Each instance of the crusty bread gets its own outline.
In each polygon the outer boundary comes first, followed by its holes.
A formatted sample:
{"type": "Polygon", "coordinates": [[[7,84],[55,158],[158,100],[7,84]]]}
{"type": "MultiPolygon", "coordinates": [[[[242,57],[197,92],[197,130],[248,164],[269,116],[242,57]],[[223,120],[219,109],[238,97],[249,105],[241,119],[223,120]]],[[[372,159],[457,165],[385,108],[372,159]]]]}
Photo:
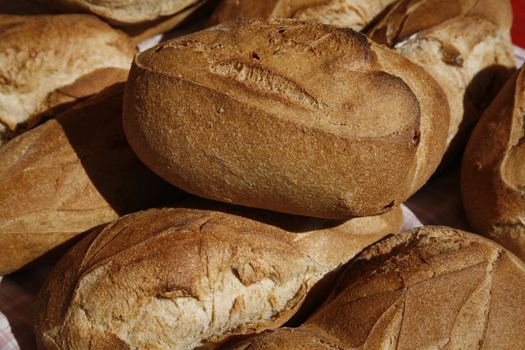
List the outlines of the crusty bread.
{"type": "Polygon", "coordinates": [[[280,214],[198,201],[186,201],[173,208],[155,209],[129,215],[86,237],[63,258],[51,273],[40,294],[37,307],[36,336],[39,349],[105,349],[110,347],[121,349],[189,349],[221,342],[231,336],[259,331],[280,326],[295,313],[314,286],[328,273],[335,270],[367,246],[391,231],[398,231],[401,223],[399,209],[378,217],[354,220],[346,222],[335,222],[280,214]]]}
{"type": "Polygon", "coordinates": [[[491,241],[474,235],[444,227],[428,227],[384,239],[363,251],[345,269],[331,296],[317,312],[297,330],[279,330],[223,347],[227,349],[260,350],[281,349],[285,350],[310,348],[329,349],[525,349],[525,265],[511,253],[491,241]],[[278,342],[279,347],[273,347],[278,342]]]}
{"type": "Polygon", "coordinates": [[[135,52],[134,45],[126,35],[115,30],[93,16],[81,15],[16,16],[0,15],[0,143],[18,132],[36,125],[45,113],[58,106],[73,102],[80,98],[93,94],[114,83],[126,80],[129,68],[135,52]]]}
{"type": "Polygon", "coordinates": [[[178,195],[173,188],[148,170],[136,157],[127,144],[121,125],[122,84],[111,88],[90,100],[81,103],[67,112],[12,140],[0,150],[0,238],[2,250],[0,257],[0,275],[13,272],[80,233],[93,227],[116,219],[121,215],[156,205],[166,197],[178,195]]]}
{"type": "Polygon", "coordinates": [[[253,0],[223,0],[212,15],[210,22],[212,24],[218,24],[226,21],[245,17],[280,18],[292,18],[313,21],[325,24],[348,28],[359,31],[366,27],[377,16],[396,0],[283,0],[271,0],[267,1],[253,0]]]}
{"type": "Polygon", "coordinates": [[[366,33],[374,40],[393,48],[404,56],[423,67],[438,81],[447,95],[451,113],[451,121],[447,143],[450,150],[446,158],[450,158],[463,148],[468,139],[468,135],[484,109],[504,83],[515,64],[510,37],[510,29],[512,21],[512,12],[509,0],[496,1],[492,0],[402,0],[395,3],[390,11],[374,26],[366,33]]]}
{"type": "Polygon", "coordinates": [[[130,25],[157,20],[163,17],[174,15],[199,2],[199,0],[38,0],[44,2],[47,6],[66,11],[82,11],[98,15],[113,24],[126,25],[130,25]]]}
{"type": "Polygon", "coordinates": [[[525,71],[523,67],[505,86],[494,102],[485,113],[476,127],[469,142],[463,161],[461,185],[464,205],[468,217],[475,230],[495,240],[525,260],[525,71]]]}
{"type": "Polygon", "coordinates": [[[128,80],[124,103],[124,128],[130,144],[141,160],[159,175],[180,188],[202,197],[248,206],[308,216],[339,219],[377,214],[403,202],[427,181],[444,154],[449,115],[445,95],[431,77],[420,68],[388,49],[368,42],[365,36],[352,31],[314,23],[282,19],[267,20],[249,19],[227,23],[162,44],[137,56],[128,80]]]}

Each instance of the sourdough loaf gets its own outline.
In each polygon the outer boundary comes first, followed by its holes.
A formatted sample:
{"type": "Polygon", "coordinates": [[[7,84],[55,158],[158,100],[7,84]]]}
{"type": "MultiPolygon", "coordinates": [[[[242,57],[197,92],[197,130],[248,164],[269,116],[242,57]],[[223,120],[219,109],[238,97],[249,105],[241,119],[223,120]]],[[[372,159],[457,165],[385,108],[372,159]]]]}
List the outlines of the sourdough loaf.
{"type": "Polygon", "coordinates": [[[368,42],[365,36],[352,31],[314,23],[282,19],[267,20],[248,19],[227,23],[162,44],[137,56],[127,84],[124,105],[124,128],[130,144],[141,160],[159,175],[180,188],[202,197],[248,206],[308,216],[337,219],[378,214],[400,204],[425,183],[440,161],[444,151],[449,117],[445,96],[433,79],[420,68],[388,49],[368,42]]]}
{"type": "Polygon", "coordinates": [[[48,6],[65,11],[81,11],[91,13],[97,15],[114,24],[125,25],[132,25],[157,20],[163,17],[171,16],[183,11],[202,1],[198,0],[100,0],[39,0],[48,6]]]}
{"type": "Polygon", "coordinates": [[[115,220],[121,215],[156,205],[169,195],[178,196],[173,188],[152,173],[137,159],[127,144],[121,125],[122,83],[73,108],[67,112],[16,138],[0,149],[0,238],[2,250],[0,257],[0,276],[12,272],[92,227],[115,220]]]}
{"type": "Polygon", "coordinates": [[[277,18],[293,18],[301,20],[318,22],[331,25],[353,29],[359,31],[366,27],[377,16],[391,4],[395,1],[393,0],[279,0],[261,1],[259,0],[223,0],[212,15],[211,20],[212,25],[239,18],[248,17],[277,18]]]}
{"type": "Polygon", "coordinates": [[[468,217],[475,230],[495,240],[525,260],[525,71],[523,67],[505,86],[496,99],[480,120],[473,133],[464,156],[461,182],[464,206],[468,217]]]}
{"type": "Polygon", "coordinates": [[[402,0],[395,3],[382,19],[367,32],[374,41],[387,45],[412,61],[420,65],[436,79],[446,93],[451,112],[451,119],[447,143],[451,149],[448,158],[456,154],[465,144],[468,139],[468,135],[483,111],[504,83],[515,64],[510,36],[510,31],[512,20],[512,12],[509,0],[494,1],[490,0],[402,0]]]}
{"type": "Polygon", "coordinates": [[[270,332],[224,347],[229,349],[321,349],[525,349],[525,265],[511,253],[493,242],[474,235],[444,227],[428,227],[384,239],[363,251],[345,268],[332,294],[313,316],[298,329],[270,332]]]}
{"type": "Polygon", "coordinates": [[[115,30],[93,16],[82,15],[16,16],[0,15],[0,143],[20,132],[36,125],[46,113],[59,106],[74,102],[80,98],[91,95],[116,82],[125,81],[135,50],[134,45],[126,35],[115,30]]]}
{"type": "Polygon", "coordinates": [[[36,322],[36,337],[40,349],[105,349],[110,347],[120,349],[192,349],[219,343],[231,336],[255,332],[280,326],[297,311],[310,291],[324,277],[350,259],[362,249],[390,232],[397,232],[402,222],[399,209],[377,217],[353,219],[347,222],[337,222],[300,217],[197,201],[187,201],[174,208],[156,209],[129,215],[87,236],[62,259],[51,273],[40,294],[36,322]]]}

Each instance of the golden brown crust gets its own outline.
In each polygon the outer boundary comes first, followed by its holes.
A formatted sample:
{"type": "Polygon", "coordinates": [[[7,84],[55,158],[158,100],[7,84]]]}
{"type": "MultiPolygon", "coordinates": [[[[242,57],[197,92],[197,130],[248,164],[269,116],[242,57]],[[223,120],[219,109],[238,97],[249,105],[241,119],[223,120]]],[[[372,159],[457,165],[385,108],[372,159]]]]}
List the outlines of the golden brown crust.
{"type": "Polygon", "coordinates": [[[471,223],[477,232],[484,234],[500,243],[525,260],[525,99],[525,75],[523,67],[504,87],[494,102],[485,113],[476,127],[469,142],[464,158],[462,172],[462,188],[463,200],[467,215],[471,223]]]}
{"type": "Polygon", "coordinates": [[[93,227],[116,219],[121,215],[152,206],[171,194],[176,195],[169,185],[149,171],[134,155],[126,142],[121,125],[122,83],[81,104],[52,120],[12,140],[0,150],[0,239],[2,243],[2,253],[0,257],[0,275],[13,272],[80,233],[93,227]]]}
{"type": "Polygon", "coordinates": [[[93,349],[107,348],[108,342],[119,348],[149,348],[192,349],[197,346],[220,342],[233,335],[250,333],[280,326],[291,317],[314,286],[328,273],[335,270],[365,247],[391,231],[399,230],[398,213],[375,218],[363,233],[360,225],[354,226],[353,220],[345,223],[298,217],[198,201],[188,201],[175,208],[155,209],[127,216],[99,231],[92,233],[66,255],[52,272],[41,292],[37,309],[36,332],[39,349],[84,349],[88,344],[93,349]]]}
{"type": "Polygon", "coordinates": [[[331,296],[304,325],[294,332],[308,335],[298,339],[289,335],[290,330],[280,330],[246,340],[234,349],[273,349],[268,344],[274,339],[280,341],[281,349],[300,349],[304,339],[314,339],[317,344],[327,344],[326,349],[444,349],[500,349],[523,348],[525,344],[523,329],[525,322],[525,265],[516,257],[498,245],[481,237],[444,227],[427,227],[384,239],[364,250],[346,267],[331,296]]]}
{"type": "Polygon", "coordinates": [[[107,86],[125,80],[127,76],[122,70],[128,70],[136,49],[128,36],[115,30],[93,16],[83,15],[63,15],[19,16],[0,15],[0,138],[5,138],[4,133],[14,134],[36,125],[45,114],[49,114],[53,108],[72,102],[95,93],[107,86]]]}
{"type": "Polygon", "coordinates": [[[39,0],[49,7],[68,12],[75,11],[80,11],[97,15],[103,18],[113,24],[124,25],[133,25],[145,22],[149,22],[177,14],[196,4],[200,0],[116,0],[39,0]]]}
{"type": "Polygon", "coordinates": [[[373,21],[375,17],[388,7],[395,0],[272,0],[268,1],[252,0],[224,0],[219,5],[213,14],[210,20],[211,24],[217,24],[236,19],[252,17],[257,18],[293,18],[301,20],[312,21],[330,25],[352,29],[358,31],[364,28],[373,21]]]}
{"type": "Polygon", "coordinates": [[[337,219],[381,213],[401,203],[424,183],[436,167],[444,151],[448,114],[443,93],[434,81],[421,69],[387,49],[368,42],[365,36],[352,31],[311,23],[280,19],[276,20],[242,20],[221,25],[163,44],[138,56],[132,68],[125,99],[124,127],[130,144],[141,159],[156,173],[184,190],[206,198],[295,214],[337,219]],[[157,91],[163,91],[161,99],[157,91]]]}
{"type": "Polygon", "coordinates": [[[505,81],[515,64],[510,37],[510,28],[512,21],[512,12],[509,0],[498,2],[489,0],[403,0],[396,3],[367,33],[373,40],[391,47],[415,63],[419,64],[434,77],[446,93],[451,112],[451,119],[447,143],[449,147],[447,162],[465,145],[468,135],[484,109],[505,81]]]}

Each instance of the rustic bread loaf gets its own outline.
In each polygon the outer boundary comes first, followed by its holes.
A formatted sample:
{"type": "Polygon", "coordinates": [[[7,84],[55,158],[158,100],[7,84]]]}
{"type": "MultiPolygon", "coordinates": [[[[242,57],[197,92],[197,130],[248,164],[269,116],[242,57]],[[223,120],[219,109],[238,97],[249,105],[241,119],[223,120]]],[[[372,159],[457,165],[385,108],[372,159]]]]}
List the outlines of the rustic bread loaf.
{"type": "Polygon", "coordinates": [[[469,142],[463,161],[461,185],[464,205],[468,217],[475,230],[495,240],[525,260],[525,71],[523,67],[505,86],[494,102],[485,113],[476,127],[469,142]]]}
{"type": "Polygon", "coordinates": [[[287,350],[313,348],[312,343],[320,349],[525,349],[525,265],[515,256],[493,242],[474,235],[444,227],[428,227],[384,239],[363,251],[345,268],[331,296],[317,312],[297,330],[281,330],[263,334],[241,342],[223,347],[229,349],[283,349],[287,350]]]}
{"type": "Polygon", "coordinates": [[[135,50],[134,46],[126,35],[115,30],[93,16],[82,15],[16,16],[0,15],[0,144],[18,132],[34,126],[41,120],[42,116],[55,107],[76,101],[80,98],[91,95],[116,82],[125,81],[135,50]]]}
{"type": "Polygon", "coordinates": [[[0,150],[0,238],[2,249],[0,256],[0,276],[15,271],[82,232],[96,226],[116,219],[121,215],[158,205],[166,196],[177,195],[173,187],[150,172],[136,157],[127,144],[121,125],[122,83],[87,101],[81,103],[58,117],[12,140],[0,150]]]}
{"type": "Polygon", "coordinates": [[[443,88],[447,96],[451,112],[451,120],[447,143],[450,149],[448,158],[456,154],[465,144],[468,139],[468,135],[483,111],[507,79],[511,70],[515,65],[510,34],[512,19],[512,12],[509,0],[496,1],[490,0],[402,0],[395,3],[390,11],[374,26],[366,33],[375,41],[387,45],[412,61],[420,65],[432,75],[443,88]]]}
{"type": "Polygon", "coordinates": [[[40,349],[105,349],[110,347],[121,349],[192,349],[221,342],[230,336],[255,332],[282,325],[299,309],[306,296],[321,279],[357,254],[362,249],[391,232],[397,232],[402,222],[399,209],[377,217],[353,219],[347,222],[334,222],[196,201],[187,201],[174,208],[156,209],[129,215],[87,236],[62,259],[51,273],[40,294],[36,322],[36,337],[40,349]]]}
{"type": "Polygon", "coordinates": [[[368,42],[365,36],[352,31],[314,23],[282,19],[266,20],[250,19],[224,24],[162,44],[137,56],[128,80],[124,103],[124,128],[130,144],[141,160],[159,175],[180,188],[202,197],[248,206],[308,216],[337,219],[378,214],[400,204],[425,183],[437,166],[444,152],[449,115],[445,95],[431,77],[420,68],[388,49],[368,42]]]}
{"type": "Polygon", "coordinates": [[[91,13],[101,17],[113,24],[126,25],[131,25],[140,23],[153,21],[167,16],[171,16],[183,11],[195,4],[203,1],[197,0],[100,0],[39,0],[49,6],[65,11],[81,11],[91,13]]]}
{"type": "Polygon", "coordinates": [[[277,0],[263,1],[257,0],[222,0],[212,15],[211,20],[212,25],[239,18],[253,17],[272,18],[292,18],[317,22],[342,27],[349,28],[359,31],[366,27],[377,16],[391,4],[396,0],[393,0],[277,0]]]}

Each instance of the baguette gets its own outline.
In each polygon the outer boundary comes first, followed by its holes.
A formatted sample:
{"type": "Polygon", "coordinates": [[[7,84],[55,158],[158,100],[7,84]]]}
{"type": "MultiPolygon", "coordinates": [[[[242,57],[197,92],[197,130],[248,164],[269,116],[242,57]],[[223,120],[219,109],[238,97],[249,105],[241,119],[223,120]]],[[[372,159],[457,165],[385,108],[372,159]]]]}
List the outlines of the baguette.
{"type": "Polygon", "coordinates": [[[212,15],[210,22],[212,24],[217,24],[239,18],[253,17],[270,18],[293,18],[301,20],[310,21],[352,29],[358,31],[362,30],[368,25],[395,0],[326,0],[322,1],[316,0],[273,0],[269,1],[251,0],[223,0],[216,9],[212,15]]]}
{"type": "Polygon", "coordinates": [[[352,219],[346,223],[299,217],[198,201],[186,201],[173,208],[154,209],[127,216],[87,236],[64,257],[50,274],[39,295],[35,330],[39,349],[104,349],[108,348],[165,349],[189,349],[221,343],[231,336],[255,332],[280,326],[295,314],[314,287],[365,247],[391,232],[397,232],[403,220],[399,209],[378,217],[352,219]]]}
{"type": "Polygon", "coordinates": [[[367,32],[371,39],[392,48],[413,62],[421,66],[434,77],[446,93],[451,114],[447,143],[449,151],[445,157],[447,163],[462,150],[468,140],[468,136],[483,111],[494,97],[511,73],[515,66],[510,30],[512,21],[512,10],[509,0],[494,1],[490,0],[471,1],[467,0],[400,0],[367,32]]]}
{"type": "Polygon", "coordinates": [[[468,144],[463,161],[461,182],[461,186],[464,206],[469,220],[476,231],[493,239],[525,260],[525,115],[525,69],[523,68],[511,78],[490,107],[485,113],[476,127],[468,144]]]}
{"type": "Polygon", "coordinates": [[[339,281],[327,301],[299,329],[283,329],[272,331],[235,343],[229,344],[221,349],[251,350],[292,349],[468,349],[525,349],[525,265],[514,255],[492,241],[474,235],[444,227],[427,227],[385,239],[364,250],[345,268],[339,281]]]}
{"type": "Polygon", "coordinates": [[[57,113],[57,108],[66,106],[84,97],[92,95],[117,82],[125,81],[136,48],[127,35],[113,29],[93,16],[83,15],[57,15],[23,16],[0,15],[0,144],[22,132],[38,124],[44,116],[57,113]]]}
{"type": "Polygon", "coordinates": [[[138,160],[129,147],[122,130],[121,120],[123,83],[108,89],[91,99],[82,103],[54,119],[12,140],[0,150],[0,238],[2,250],[0,257],[0,276],[17,270],[57,247],[69,241],[81,233],[94,227],[115,220],[121,215],[160,204],[165,200],[174,200],[180,195],[174,188],[153,174],[138,160]]]}
{"type": "Polygon", "coordinates": [[[160,176],[183,190],[205,198],[247,206],[306,216],[337,219],[380,214],[402,203],[425,183],[436,168],[444,152],[449,115],[444,94],[435,81],[420,68],[390,50],[369,42],[364,35],[352,31],[314,23],[282,19],[268,20],[250,19],[224,24],[162,44],[137,56],[127,82],[124,103],[124,129],[131,146],[142,161],[160,176]]]}

